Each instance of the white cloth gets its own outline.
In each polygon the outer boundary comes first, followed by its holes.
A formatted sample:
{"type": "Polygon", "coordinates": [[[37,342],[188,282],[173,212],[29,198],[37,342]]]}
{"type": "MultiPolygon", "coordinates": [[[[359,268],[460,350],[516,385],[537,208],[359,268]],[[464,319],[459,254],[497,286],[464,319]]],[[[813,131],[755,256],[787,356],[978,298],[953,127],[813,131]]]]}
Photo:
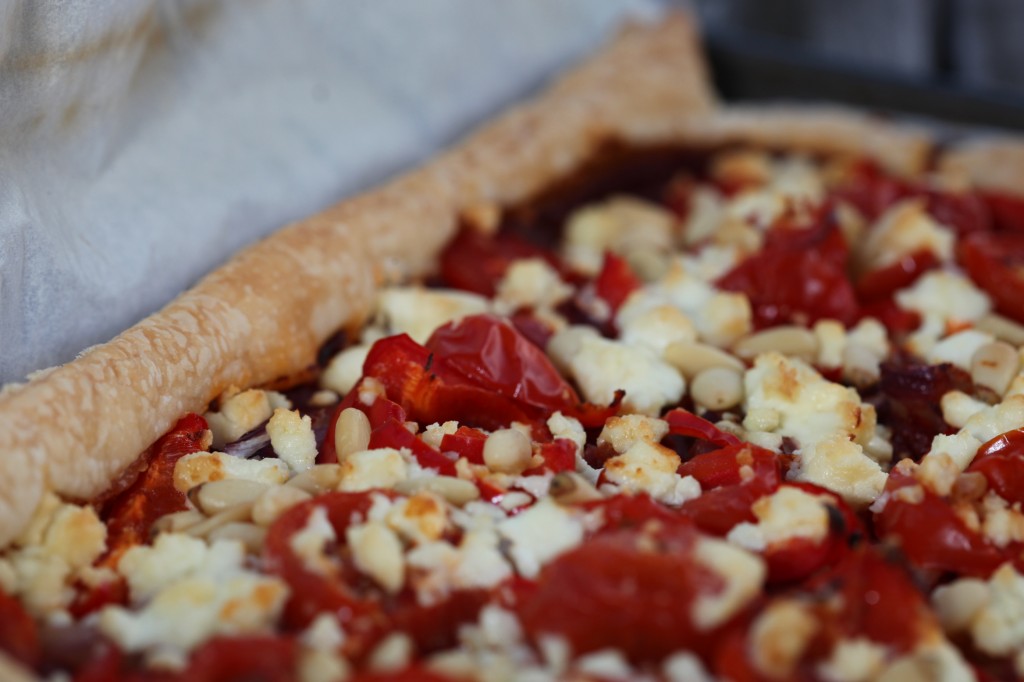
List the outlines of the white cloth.
{"type": "Polygon", "coordinates": [[[0,3],[0,382],[22,379],[26,372],[69,360],[84,347],[104,341],[163,304],[246,243],[425,158],[495,110],[536,88],[545,77],[599,44],[625,14],[655,12],[657,0],[517,0],[513,3],[464,0],[8,0],[0,3]]]}

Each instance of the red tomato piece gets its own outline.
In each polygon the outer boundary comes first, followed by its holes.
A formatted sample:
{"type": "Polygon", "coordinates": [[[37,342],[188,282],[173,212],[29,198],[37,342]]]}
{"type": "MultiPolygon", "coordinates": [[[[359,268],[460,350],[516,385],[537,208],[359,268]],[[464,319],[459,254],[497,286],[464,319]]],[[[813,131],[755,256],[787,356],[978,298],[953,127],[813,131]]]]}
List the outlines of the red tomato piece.
{"type": "Polygon", "coordinates": [[[462,229],[440,255],[440,273],[445,283],[453,287],[489,296],[494,296],[496,286],[512,263],[517,259],[542,257],[557,268],[557,258],[549,251],[513,234],[502,232],[492,236],[470,229],[462,229]]]}
{"type": "Polygon", "coordinates": [[[940,263],[937,257],[929,250],[918,250],[887,266],[866,273],[857,280],[856,287],[857,296],[863,304],[886,299],[894,294],[898,290],[913,284],[924,272],[938,267],[940,263]]]}
{"type": "Polygon", "coordinates": [[[129,594],[127,584],[119,575],[116,579],[92,588],[86,588],[80,585],[78,586],[80,590],[68,610],[75,619],[79,619],[91,613],[96,612],[108,605],[122,605],[127,604],[129,594]]]}
{"type": "Polygon", "coordinates": [[[898,201],[914,194],[913,188],[906,182],[888,175],[875,163],[866,159],[858,161],[850,171],[849,176],[840,186],[832,191],[833,197],[851,204],[869,220],[875,220],[887,209],[898,201]]]}
{"type": "MultiPolygon", "coordinates": [[[[326,612],[337,616],[349,635],[350,644],[354,647],[362,646],[380,623],[381,607],[376,600],[358,595],[345,581],[338,568],[325,574],[307,569],[304,559],[295,554],[290,545],[291,538],[305,527],[309,517],[317,508],[323,508],[338,538],[344,538],[346,529],[351,523],[364,519],[372,504],[370,493],[350,493],[334,492],[325,494],[291,508],[275,521],[269,528],[264,546],[264,560],[268,573],[279,576],[289,584],[290,593],[282,619],[286,626],[292,629],[300,629],[308,625],[319,613],[326,612]]],[[[388,494],[379,491],[375,494],[388,494]]]]}
{"type": "MultiPolygon", "coordinates": [[[[910,502],[891,495],[882,511],[874,515],[875,531],[879,538],[896,540],[910,563],[921,569],[951,572],[960,575],[986,577],[1009,558],[977,532],[967,527],[947,501],[922,487],[923,500],[910,502]]],[[[913,478],[893,472],[885,489],[891,494],[901,488],[917,485],[913,478]]]]}
{"type": "Polygon", "coordinates": [[[803,589],[814,594],[837,595],[838,612],[829,610],[834,620],[831,626],[848,637],[863,636],[901,652],[911,651],[926,636],[933,634],[939,627],[925,599],[903,567],[886,559],[873,545],[860,544],[843,555],[839,562],[806,582],[803,589]]]}
{"type": "Polygon", "coordinates": [[[610,251],[605,251],[602,269],[594,280],[595,294],[608,304],[613,317],[631,293],[642,287],[642,282],[624,258],[610,251]]]}
{"type": "Polygon", "coordinates": [[[574,471],[576,464],[576,446],[573,441],[562,438],[558,438],[549,443],[544,443],[539,446],[538,452],[545,462],[540,466],[524,471],[522,475],[531,475],[546,472],[558,473],[565,471],[574,471]]]}
{"type": "Polygon", "coordinates": [[[789,322],[812,323],[825,318],[836,319],[848,325],[854,323],[858,314],[858,305],[853,287],[846,273],[848,248],[829,207],[824,206],[817,226],[809,229],[772,229],[763,249],[740,263],[718,280],[717,285],[721,289],[745,293],[751,301],[756,327],[763,328],[789,322]]]}
{"type": "Polygon", "coordinates": [[[740,444],[742,442],[734,435],[723,431],[709,421],[681,408],[676,408],[667,413],[663,418],[668,422],[670,433],[677,435],[697,438],[721,447],[726,447],[740,444]]]}
{"type": "Polygon", "coordinates": [[[776,490],[782,480],[780,460],[776,454],[763,448],[743,443],[698,455],[680,466],[679,475],[691,475],[699,481],[704,492],[698,498],[685,502],[681,509],[683,513],[692,518],[701,530],[717,535],[726,535],[737,523],[756,521],[751,508],[756,500],[776,490]],[[752,474],[746,479],[740,469],[746,465],[752,474]]]}
{"type": "Polygon", "coordinates": [[[18,600],[0,590],[0,650],[6,653],[16,660],[31,668],[35,668],[40,661],[41,651],[38,631],[35,621],[27,612],[18,600]]]}
{"type": "Polygon", "coordinates": [[[891,296],[889,297],[867,303],[861,308],[860,319],[871,317],[882,323],[892,336],[897,337],[905,335],[917,329],[921,323],[921,317],[917,312],[905,310],[899,307],[891,296]]]}
{"type": "Polygon", "coordinates": [[[280,636],[249,636],[245,637],[220,637],[208,641],[193,653],[187,668],[173,679],[182,682],[298,682],[298,647],[292,638],[280,636]]]}
{"type": "Polygon", "coordinates": [[[982,199],[987,206],[992,218],[994,229],[1001,231],[1024,232],[1024,200],[1020,197],[1003,193],[991,192],[982,194],[982,199]]]}
{"type": "Polygon", "coordinates": [[[696,560],[693,552],[700,535],[689,526],[675,525],[648,532],[616,531],[603,534],[552,561],[543,568],[535,584],[524,590],[515,607],[525,631],[533,640],[548,632],[564,636],[577,654],[613,647],[635,662],[654,662],[679,649],[702,651],[713,641],[717,628],[702,632],[692,621],[693,604],[701,594],[716,594],[723,586],[722,577],[696,560]]]}
{"type": "Polygon", "coordinates": [[[203,436],[208,427],[204,418],[195,414],[187,414],[178,421],[172,429],[145,452],[140,458],[148,462],[145,468],[128,488],[107,502],[102,512],[108,528],[107,553],[103,563],[113,566],[128,547],[148,541],[151,526],[158,518],[187,508],[185,495],[174,488],[173,475],[176,462],[184,456],[201,450],[203,436]]]}
{"type": "Polygon", "coordinates": [[[1004,232],[1000,233],[975,233],[963,238],[959,245],[959,260],[973,281],[988,293],[999,312],[1020,322],[1024,322],[1024,232],[1004,232]]]}
{"type": "Polygon", "coordinates": [[[930,449],[934,436],[941,433],[951,433],[955,431],[943,419],[940,406],[941,397],[951,390],[960,390],[969,394],[973,392],[973,381],[965,371],[950,364],[927,365],[912,361],[896,362],[882,362],[877,405],[879,422],[888,425],[893,431],[892,441],[896,460],[908,457],[918,460],[930,449]]]}
{"type": "Polygon", "coordinates": [[[543,351],[556,331],[549,324],[529,312],[516,312],[510,316],[510,320],[513,325],[520,334],[543,351]]]}
{"type": "Polygon", "coordinates": [[[985,477],[990,488],[1010,503],[1024,502],[1024,428],[1009,431],[994,438],[982,445],[967,471],[982,473],[985,477]]]}
{"type": "Polygon", "coordinates": [[[454,434],[445,434],[441,441],[441,452],[454,452],[474,464],[484,464],[483,451],[487,436],[484,432],[470,427],[460,426],[454,434]]]}
{"type": "Polygon", "coordinates": [[[440,475],[451,476],[456,475],[454,462],[443,455],[405,428],[404,423],[393,419],[372,430],[369,445],[370,449],[382,448],[409,449],[421,467],[437,470],[440,475]]]}
{"type": "Polygon", "coordinates": [[[640,528],[652,520],[666,526],[680,525],[693,528],[693,522],[678,512],[656,501],[646,494],[637,495],[621,494],[581,505],[585,509],[591,510],[600,509],[603,523],[599,532],[609,532],[640,528]]]}

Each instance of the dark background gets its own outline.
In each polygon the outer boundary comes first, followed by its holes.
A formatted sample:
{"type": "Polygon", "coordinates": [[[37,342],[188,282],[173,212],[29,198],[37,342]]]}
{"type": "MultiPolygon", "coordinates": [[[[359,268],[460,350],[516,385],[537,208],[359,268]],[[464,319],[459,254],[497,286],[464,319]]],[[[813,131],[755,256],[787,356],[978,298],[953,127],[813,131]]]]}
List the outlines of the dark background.
{"type": "Polygon", "coordinates": [[[694,0],[706,30],[711,35],[722,34],[772,42],[801,52],[808,59],[821,59],[933,83],[962,86],[1004,94],[1024,95],[1024,0],[694,0]]]}

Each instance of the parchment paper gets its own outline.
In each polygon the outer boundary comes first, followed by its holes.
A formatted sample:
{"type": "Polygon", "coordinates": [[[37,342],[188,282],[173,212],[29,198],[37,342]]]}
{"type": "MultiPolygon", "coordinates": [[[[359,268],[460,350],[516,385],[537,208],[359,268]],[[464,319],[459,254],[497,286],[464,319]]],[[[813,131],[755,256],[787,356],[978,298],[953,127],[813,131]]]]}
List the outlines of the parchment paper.
{"type": "Polygon", "coordinates": [[[104,341],[159,307],[243,245],[423,159],[497,109],[536,88],[548,76],[602,42],[624,15],[656,12],[657,0],[210,0],[9,0],[0,3],[0,383],[21,379],[27,372],[70,360],[85,347],[104,341]]]}

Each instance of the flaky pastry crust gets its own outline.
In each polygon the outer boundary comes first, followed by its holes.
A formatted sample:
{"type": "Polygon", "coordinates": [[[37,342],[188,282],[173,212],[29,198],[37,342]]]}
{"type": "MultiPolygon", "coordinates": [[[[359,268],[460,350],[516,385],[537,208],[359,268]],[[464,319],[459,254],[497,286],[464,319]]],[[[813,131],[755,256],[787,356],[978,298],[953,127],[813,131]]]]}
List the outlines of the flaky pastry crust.
{"type": "Polygon", "coordinates": [[[941,172],[948,173],[967,178],[976,186],[985,191],[1003,193],[1019,196],[1024,195],[1024,139],[1010,137],[997,137],[968,141],[950,148],[939,159],[938,167],[941,172]]]}

